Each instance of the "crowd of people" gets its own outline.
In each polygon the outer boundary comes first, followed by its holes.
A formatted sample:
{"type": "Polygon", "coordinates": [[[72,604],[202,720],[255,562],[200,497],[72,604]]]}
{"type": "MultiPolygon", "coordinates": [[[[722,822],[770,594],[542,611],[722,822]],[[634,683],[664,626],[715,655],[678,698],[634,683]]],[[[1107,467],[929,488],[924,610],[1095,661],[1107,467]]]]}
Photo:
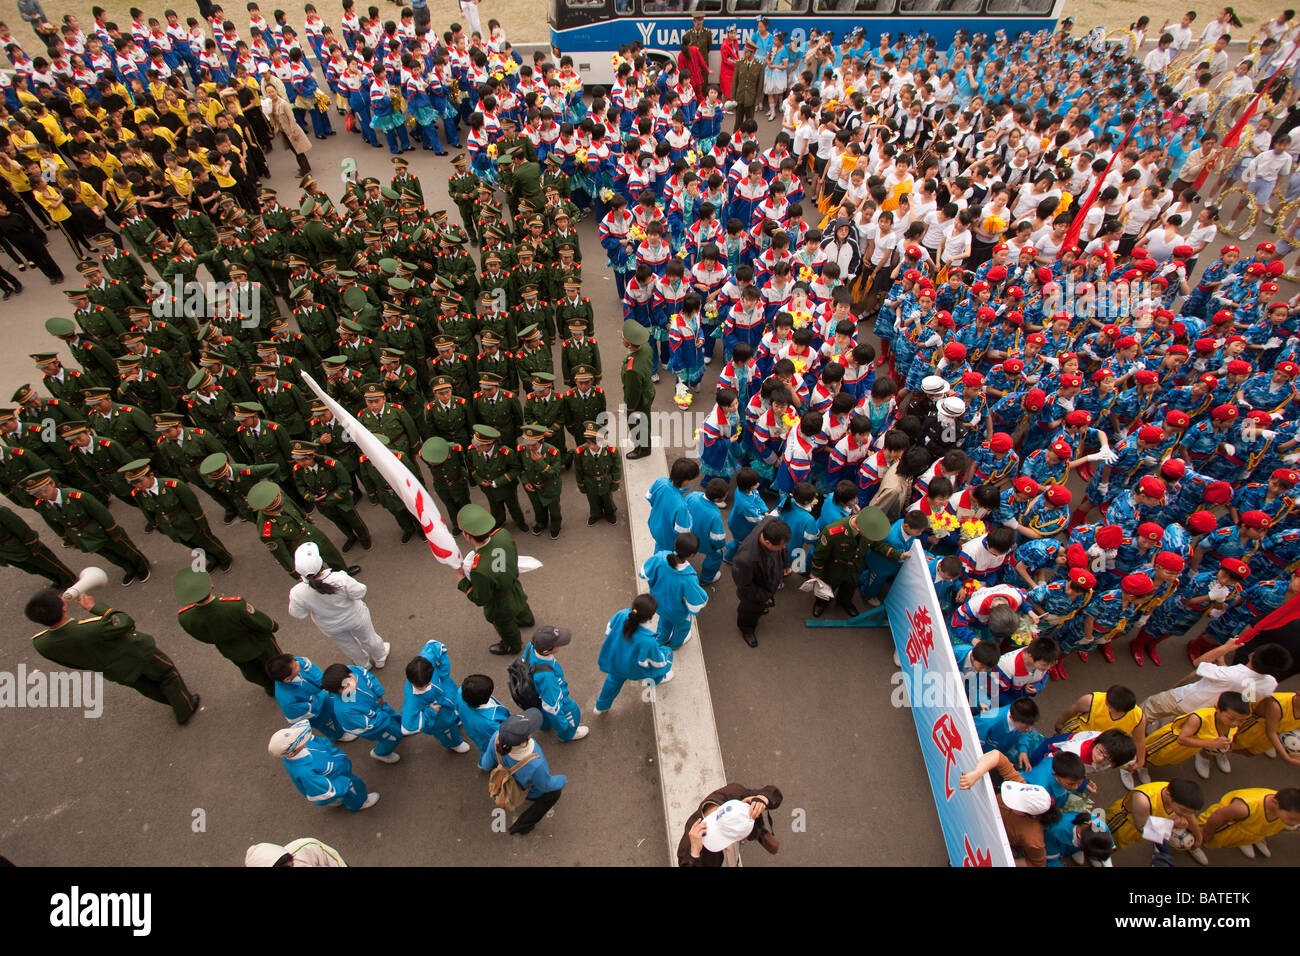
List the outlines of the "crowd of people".
{"type": "MultiPolygon", "coordinates": [[[[148,579],[151,564],[109,507],[138,508],[147,528],[205,556],[176,578],[184,627],[204,633],[299,722],[277,733],[271,749],[313,803],[374,804],[334,741],[364,736],[391,763],[404,736],[428,732],[451,750],[479,749],[483,769],[513,769],[530,802],[515,832],[528,832],[565,784],[542,758],[538,730],[587,736],[555,654],[569,632],[535,624],[507,528],[559,537],[567,470],[589,502],[588,524],[616,523],[621,451],[608,443],[598,320],[584,289],[579,222],[589,216],[622,304],[620,381],[635,446],[627,458],[647,457],[656,409],[689,408],[715,361],[714,399],[692,456],[678,459],[650,490],[655,555],[640,570],[650,590],[609,622],[599,666],[608,676],[595,712],[607,711],[626,680],[660,682],[729,563],[739,596],[738,629],[752,647],[760,619],[791,572],[805,576],[814,615],[877,606],[919,539],[950,622],[959,661],[987,690],[988,744],[1052,794],[1005,796],[1007,814],[1029,814],[1056,858],[1108,858],[1150,815],[1190,833],[1188,847],[1233,845],[1214,835],[1247,806],[1254,847],[1300,812],[1295,791],[1254,792],[1206,809],[1195,780],[1146,783],[1148,769],[1231,748],[1297,762],[1281,738],[1300,725],[1289,694],[1275,691],[1295,668],[1287,648],[1259,646],[1220,665],[1242,629],[1300,594],[1300,309],[1280,295],[1292,233],[1297,30],[1284,15],[1242,56],[1226,9],[1194,40],[1192,14],[1149,38],[1107,43],[1105,33],[972,36],[961,29],[946,51],[932,37],[812,35],[798,57],[761,18],[755,34],[724,30],[721,82],[711,81],[712,32],[698,16],[674,61],[629,44],[617,52],[609,90],[586,91],[570,57],[543,52],[524,62],[492,20],[488,32],[430,29],[425,8],[389,19],[344,0],[339,35],[306,3],[302,38],[279,9],[266,21],[254,2],[244,33],[219,7],[185,20],[133,10],[131,24],[34,21],[37,48],[1,27],[0,243],[18,269],[38,268],[56,285],[67,278],[45,245],[59,229],[78,263],[51,349],[0,415],[0,491],[68,544],[118,565],[125,585],[148,579]],[[387,663],[346,554],[372,546],[363,497],[392,515],[406,542],[420,527],[301,378],[307,370],[439,497],[473,554],[459,586],[500,637],[492,653],[516,656],[510,717],[486,674],[452,683],[445,647],[433,640],[409,665],[401,713],[371,672],[387,663]],[[1112,643],[1157,666],[1165,639],[1205,628],[1186,646],[1214,697],[1153,697],[1114,687],[1028,746],[1034,696],[1067,656],[1113,658],[1112,643]],[[279,650],[273,624],[239,597],[215,598],[209,574],[234,563],[198,494],[252,528],[295,583],[294,616],[311,616],[352,662],[321,668],[279,650]],[[346,162],[336,199],[310,173],[311,137],[345,134],[393,154],[388,184],[346,162]],[[1088,784],[1071,772],[1123,766],[1133,793],[1113,808],[1103,849],[1096,825],[1075,816],[1088,784]],[[1276,237],[1221,242],[1214,197],[1233,193],[1276,237]],[[283,206],[268,179],[275,134],[299,158],[299,195],[283,206]],[[444,192],[424,184],[406,151],[462,149],[444,192]],[[223,294],[201,316],[185,309],[180,290],[209,275],[223,294]],[[230,613],[231,638],[184,618],[230,613]]],[[[36,647],[80,667],[103,662],[72,647],[102,630],[132,635],[138,664],[153,641],[129,617],[89,600],[83,623],[55,590],[34,597],[28,615],[49,629],[36,647]]],[[[183,724],[200,702],[163,654],[112,677],[172,706],[183,724]]],[[[14,510],[3,560],[66,588],[74,576],[14,510]]]]}

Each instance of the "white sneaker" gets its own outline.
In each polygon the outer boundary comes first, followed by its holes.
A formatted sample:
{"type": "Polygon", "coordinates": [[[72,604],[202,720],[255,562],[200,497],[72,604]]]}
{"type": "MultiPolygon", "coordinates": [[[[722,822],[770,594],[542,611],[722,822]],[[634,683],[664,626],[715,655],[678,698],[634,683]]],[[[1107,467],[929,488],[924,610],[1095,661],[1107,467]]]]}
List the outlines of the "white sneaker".
{"type": "Polygon", "coordinates": [[[661,380],[659,373],[654,373],[651,377],[652,383],[658,384],[661,380]]]}
{"type": "Polygon", "coordinates": [[[349,733],[345,733],[340,737],[338,738],[338,742],[344,743],[353,741],[357,739],[357,735],[349,733]]]}
{"type": "Polygon", "coordinates": [[[1194,758],[1194,764],[1196,773],[1202,778],[1208,780],[1210,776],[1210,761],[1202,754],[1196,754],[1194,758]]]}
{"type": "Polygon", "coordinates": [[[466,741],[462,740],[460,744],[455,747],[450,748],[452,752],[459,753],[466,753],[471,749],[470,744],[466,741]]]}
{"type": "Polygon", "coordinates": [[[592,713],[596,715],[602,715],[608,713],[608,709],[602,709],[593,705],[592,713]]]}
{"type": "Polygon", "coordinates": [[[380,796],[379,792],[370,791],[365,800],[359,809],[366,809],[374,806],[379,800],[380,796]]]}
{"type": "Polygon", "coordinates": [[[1223,752],[1215,752],[1214,757],[1215,763],[1220,771],[1225,774],[1230,774],[1232,769],[1230,760],[1227,754],[1223,752]]]}
{"type": "Polygon", "coordinates": [[[707,356],[703,360],[703,365],[707,366],[711,364],[711,357],[707,356]]]}
{"type": "Polygon", "coordinates": [[[666,683],[672,680],[675,675],[674,671],[671,668],[661,679],[658,683],[662,684],[666,683]]]}
{"type": "Polygon", "coordinates": [[[1120,769],[1119,774],[1122,785],[1126,790],[1130,790],[1134,789],[1136,782],[1132,771],[1125,769],[1120,769]]]}
{"type": "Polygon", "coordinates": [[[894,651],[892,657],[894,666],[898,667],[901,666],[899,655],[896,647],[894,651]]]}
{"type": "Polygon", "coordinates": [[[376,750],[372,748],[369,754],[375,760],[388,764],[395,764],[401,759],[399,754],[395,752],[384,755],[377,754],[376,750]]]}
{"type": "Polygon", "coordinates": [[[1205,866],[1210,864],[1207,856],[1203,849],[1199,847],[1195,847],[1188,851],[1189,855],[1199,864],[1205,866]]]}
{"type": "Polygon", "coordinates": [[[374,669],[381,669],[385,666],[391,650],[391,644],[388,642],[383,642],[384,656],[382,660],[376,660],[374,663],[374,669]]]}
{"type": "Polygon", "coordinates": [[[1259,854],[1265,858],[1271,858],[1271,852],[1265,840],[1262,840],[1254,844],[1254,848],[1259,854]]]}
{"type": "Polygon", "coordinates": [[[1271,759],[1277,759],[1277,752],[1275,748],[1271,748],[1264,752],[1264,756],[1271,759]]]}
{"type": "Polygon", "coordinates": [[[571,739],[570,737],[570,742],[580,740],[586,737],[589,733],[589,727],[585,725],[580,725],[571,739]]]}
{"type": "Polygon", "coordinates": [[[703,582],[706,585],[711,585],[715,583],[721,579],[722,575],[721,570],[714,576],[714,577],[707,581],[703,582]]]}
{"type": "Polygon", "coordinates": [[[1240,852],[1248,859],[1256,859],[1256,851],[1254,846],[1250,845],[1244,845],[1239,848],[1240,852]]]}
{"type": "Polygon", "coordinates": [[[692,638],[693,634],[689,631],[687,635],[678,649],[679,651],[681,646],[682,647],[689,643],[692,638]]]}

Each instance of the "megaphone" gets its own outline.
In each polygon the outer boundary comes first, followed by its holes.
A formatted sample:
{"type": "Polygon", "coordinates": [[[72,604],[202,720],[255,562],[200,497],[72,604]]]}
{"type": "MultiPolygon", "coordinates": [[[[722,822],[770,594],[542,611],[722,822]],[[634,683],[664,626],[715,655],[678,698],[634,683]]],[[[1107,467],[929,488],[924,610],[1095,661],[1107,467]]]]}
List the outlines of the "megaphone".
{"type": "Polygon", "coordinates": [[[84,595],[92,592],[102,587],[108,583],[108,578],[105,571],[97,567],[92,566],[83,570],[75,583],[64,591],[64,598],[70,600],[77,600],[84,595]]]}

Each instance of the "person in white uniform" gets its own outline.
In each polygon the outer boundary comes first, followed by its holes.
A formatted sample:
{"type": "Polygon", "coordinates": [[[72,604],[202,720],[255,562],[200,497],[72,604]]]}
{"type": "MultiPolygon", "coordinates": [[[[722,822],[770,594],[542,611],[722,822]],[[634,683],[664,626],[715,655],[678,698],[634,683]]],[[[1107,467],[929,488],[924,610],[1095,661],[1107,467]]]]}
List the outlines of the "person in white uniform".
{"type": "Polygon", "coordinates": [[[364,602],[368,587],[350,576],[347,572],[325,569],[317,544],[307,541],[295,550],[295,570],[303,580],[291,589],[289,597],[289,612],[294,618],[303,619],[310,617],[323,634],[339,647],[356,666],[382,668],[387,660],[391,646],[375,633],[368,607],[364,602]]]}

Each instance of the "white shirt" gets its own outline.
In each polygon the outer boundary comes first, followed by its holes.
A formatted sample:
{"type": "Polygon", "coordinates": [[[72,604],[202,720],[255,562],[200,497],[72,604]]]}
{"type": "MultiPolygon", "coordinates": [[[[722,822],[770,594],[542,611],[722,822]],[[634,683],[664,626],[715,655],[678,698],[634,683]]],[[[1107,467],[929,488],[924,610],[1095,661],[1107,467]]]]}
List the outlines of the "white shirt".
{"type": "Polygon", "coordinates": [[[1272,149],[1261,153],[1252,159],[1246,169],[1245,179],[1249,182],[1257,179],[1267,182],[1275,182],[1281,176],[1289,175],[1293,164],[1291,155],[1285,150],[1279,153],[1272,149]]]}
{"type": "Polygon", "coordinates": [[[1232,691],[1246,695],[1249,690],[1253,694],[1247,701],[1254,702],[1269,696],[1277,687],[1277,681],[1274,677],[1260,674],[1244,664],[1227,666],[1206,662],[1197,666],[1196,673],[1201,679],[1193,683],[1172,688],[1172,694],[1185,714],[1199,708],[1216,706],[1220,693],[1232,691]]]}
{"type": "Polygon", "coordinates": [[[313,589],[303,580],[291,589],[289,597],[289,609],[291,616],[300,619],[310,618],[325,633],[346,631],[356,627],[370,625],[370,615],[364,601],[367,591],[366,585],[357,581],[343,570],[327,572],[322,580],[339,588],[335,594],[325,595],[313,589]]]}

